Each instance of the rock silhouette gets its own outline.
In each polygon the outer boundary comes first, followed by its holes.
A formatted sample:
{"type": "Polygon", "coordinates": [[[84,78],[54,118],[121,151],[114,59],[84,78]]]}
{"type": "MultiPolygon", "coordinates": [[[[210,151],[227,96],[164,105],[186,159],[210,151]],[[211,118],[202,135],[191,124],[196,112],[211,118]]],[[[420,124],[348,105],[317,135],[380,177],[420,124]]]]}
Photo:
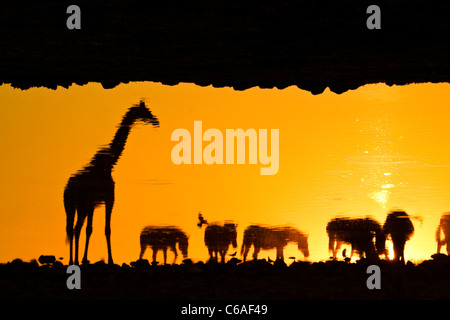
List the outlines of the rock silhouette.
{"type": "Polygon", "coordinates": [[[440,222],[436,231],[437,251],[438,255],[440,253],[442,246],[446,245],[447,254],[450,255],[450,213],[447,213],[442,215],[440,222]],[[442,237],[443,234],[443,239],[442,237]]]}
{"type": "MultiPolygon", "coordinates": [[[[372,218],[367,217],[365,218],[334,218],[328,223],[326,229],[329,239],[329,251],[333,258],[337,259],[337,254],[343,244],[350,244],[351,248],[350,259],[355,251],[362,259],[364,257],[371,260],[378,260],[380,254],[381,255],[386,254],[385,244],[386,238],[380,224],[372,218]]],[[[347,258],[344,252],[343,257],[347,258]]]]}
{"type": "MultiPolygon", "coordinates": [[[[24,262],[19,259],[6,263],[0,263],[0,298],[9,301],[3,305],[12,305],[17,312],[17,304],[8,302],[13,299],[36,300],[79,300],[131,299],[151,301],[150,307],[160,306],[162,300],[169,301],[161,305],[161,312],[173,319],[180,314],[179,308],[174,308],[174,301],[191,300],[225,300],[229,301],[246,300],[287,300],[294,301],[290,314],[299,313],[298,300],[320,300],[343,299],[356,300],[367,299],[380,301],[380,299],[397,300],[401,298],[426,300],[435,299],[450,299],[450,278],[448,274],[450,259],[447,255],[441,254],[416,264],[410,263],[403,268],[399,268],[394,264],[384,261],[378,263],[382,271],[381,277],[382,285],[381,290],[368,290],[366,284],[368,263],[345,263],[341,261],[324,261],[314,262],[298,261],[286,266],[272,264],[263,260],[241,263],[211,264],[199,262],[176,265],[152,266],[145,260],[110,266],[103,263],[95,263],[82,267],[82,290],[68,290],[65,284],[68,275],[65,266],[56,262],[52,267],[44,265],[40,266],[36,261],[24,262]],[[399,283],[397,279],[400,275],[404,280],[399,283]]],[[[283,316],[274,318],[282,320],[283,316]]]]}
{"type": "Polygon", "coordinates": [[[40,264],[44,264],[48,265],[52,264],[56,262],[56,257],[53,255],[40,255],[40,258],[39,256],[38,260],[40,264]]]}
{"type": "Polygon", "coordinates": [[[258,254],[261,250],[265,250],[276,249],[276,260],[284,260],[284,255],[283,250],[286,245],[291,242],[296,242],[300,251],[301,251],[306,259],[309,255],[308,242],[308,236],[296,229],[291,227],[267,227],[259,225],[251,225],[245,229],[244,233],[243,242],[241,249],[241,254],[245,263],[249,251],[252,245],[254,248],[253,259],[257,260],[258,254]]]}
{"type": "Polygon", "coordinates": [[[188,237],[180,228],[173,226],[160,227],[154,226],[147,226],[142,231],[140,235],[140,247],[141,249],[139,259],[142,259],[147,247],[151,248],[153,252],[152,257],[152,262],[156,264],[157,253],[160,249],[163,253],[165,265],[167,262],[167,249],[170,249],[174,254],[174,258],[173,263],[175,263],[178,256],[178,253],[176,248],[177,242],[184,259],[186,259],[188,254],[188,237]]]}
{"type": "Polygon", "coordinates": [[[103,147],[95,154],[90,163],[77,173],[71,176],[64,190],[64,204],[66,215],[66,228],[67,240],[70,245],[70,260],[69,264],[73,264],[73,237],[75,234],[75,264],[79,263],[78,259],[79,241],[80,232],[86,218],[87,218],[86,236],[86,241],[84,254],[82,262],[88,264],[88,248],[90,236],[92,232],[92,224],[94,209],[99,205],[105,203],[105,234],[107,242],[108,256],[108,263],[113,264],[110,237],[111,231],[110,224],[115,195],[115,185],[112,175],[112,171],[123,151],[130,131],[135,123],[140,120],[146,123],[150,123],[155,126],[159,126],[159,121],[145,105],[142,100],[140,104],[132,106],[126,112],[111,143],[105,147],[103,147]],[[77,221],[74,229],[73,226],[75,215],[77,215],[77,221]]]}
{"type": "Polygon", "coordinates": [[[208,249],[208,252],[210,257],[210,261],[218,261],[218,256],[220,255],[222,264],[224,263],[227,252],[230,244],[235,248],[237,248],[237,230],[236,232],[237,225],[233,223],[227,222],[223,225],[215,224],[210,224],[206,227],[204,237],[204,242],[208,249]]]}
{"type": "Polygon", "coordinates": [[[405,243],[411,238],[414,233],[414,227],[407,213],[403,211],[394,211],[389,213],[383,226],[383,231],[386,236],[390,236],[393,244],[394,254],[394,261],[404,261],[404,253],[405,243]]]}

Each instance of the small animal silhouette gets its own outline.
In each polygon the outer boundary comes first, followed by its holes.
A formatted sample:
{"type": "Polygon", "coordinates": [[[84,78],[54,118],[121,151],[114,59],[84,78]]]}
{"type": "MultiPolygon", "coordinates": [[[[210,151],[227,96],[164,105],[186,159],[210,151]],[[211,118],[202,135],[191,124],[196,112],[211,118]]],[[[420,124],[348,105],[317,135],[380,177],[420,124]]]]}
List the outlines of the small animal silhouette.
{"type": "Polygon", "coordinates": [[[205,230],[204,241],[206,246],[207,246],[211,262],[212,261],[218,261],[218,255],[222,256],[221,257],[221,262],[224,263],[225,261],[225,256],[228,250],[230,244],[235,248],[237,248],[237,230],[236,232],[237,225],[233,223],[227,222],[223,225],[215,224],[211,224],[207,226],[205,230]]]}
{"type": "Polygon", "coordinates": [[[394,261],[404,261],[404,253],[405,243],[411,238],[414,233],[414,227],[407,213],[403,211],[394,211],[389,213],[383,226],[383,231],[386,236],[390,236],[393,244],[394,254],[394,261]]]}
{"type": "Polygon", "coordinates": [[[300,251],[302,252],[305,258],[309,257],[308,241],[307,243],[308,236],[296,229],[291,227],[267,227],[259,225],[251,225],[245,229],[244,233],[243,242],[241,249],[241,254],[245,263],[249,251],[252,245],[254,246],[253,259],[257,260],[258,255],[261,249],[266,250],[276,249],[276,260],[284,260],[284,247],[290,242],[296,242],[300,251]]]}
{"type": "Polygon", "coordinates": [[[140,238],[140,245],[141,249],[139,257],[140,261],[149,245],[153,251],[152,260],[155,264],[158,250],[163,250],[164,264],[167,264],[167,249],[170,249],[174,254],[174,258],[173,263],[175,263],[178,255],[176,247],[177,242],[184,259],[186,259],[188,254],[188,237],[182,230],[177,227],[173,226],[160,227],[154,226],[147,226],[141,231],[140,238]]]}
{"type": "Polygon", "coordinates": [[[88,251],[89,241],[92,231],[93,214],[96,207],[103,203],[105,204],[105,234],[107,242],[108,256],[108,263],[113,264],[110,238],[111,230],[110,226],[111,218],[115,196],[115,183],[112,177],[112,171],[123,151],[130,131],[135,123],[140,120],[155,126],[159,126],[159,121],[145,105],[142,100],[139,105],[135,105],[128,109],[122,120],[118,129],[111,143],[105,147],[102,147],[94,156],[89,164],[75,174],[71,176],[64,190],[64,204],[66,215],[66,232],[67,236],[66,240],[70,245],[70,256],[69,265],[73,264],[73,237],[75,234],[75,264],[78,264],[79,239],[81,230],[87,216],[86,239],[85,249],[82,263],[88,263],[88,251]],[[75,227],[73,227],[75,216],[77,214],[77,221],[75,227]]]}
{"type": "Polygon", "coordinates": [[[442,246],[446,245],[447,254],[450,255],[450,213],[446,213],[441,216],[440,222],[436,231],[437,251],[437,253],[440,253],[442,246]],[[443,239],[442,237],[443,234],[443,239]]]}
{"type": "MultiPolygon", "coordinates": [[[[334,218],[328,223],[326,229],[329,239],[329,250],[335,260],[339,250],[344,242],[351,245],[350,259],[355,251],[361,258],[365,256],[365,257],[372,260],[378,260],[380,255],[386,254],[385,243],[387,237],[383,234],[381,225],[373,219],[368,217],[364,218],[334,218]]],[[[343,257],[347,258],[345,249],[344,248],[343,257]]]]}

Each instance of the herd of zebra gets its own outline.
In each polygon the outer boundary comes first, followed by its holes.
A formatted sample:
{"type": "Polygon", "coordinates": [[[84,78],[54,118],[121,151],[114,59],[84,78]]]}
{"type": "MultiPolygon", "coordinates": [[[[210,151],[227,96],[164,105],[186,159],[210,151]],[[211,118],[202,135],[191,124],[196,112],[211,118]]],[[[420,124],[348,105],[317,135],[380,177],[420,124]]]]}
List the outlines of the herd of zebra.
{"type": "MultiPolygon", "coordinates": [[[[372,218],[335,218],[328,222],[326,229],[329,240],[329,251],[333,259],[337,259],[338,253],[344,243],[351,246],[351,251],[349,257],[346,256],[346,248],[342,252],[342,256],[349,261],[354,253],[358,254],[360,258],[365,258],[369,260],[377,260],[383,257],[388,260],[389,253],[385,243],[388,238],[392,241],[395,261],[404,261],[404,250],[406,242],[414,235],[414,227],[409,215],[403,211],[393,211],[388,214],[384,224],[382,225],[372,218]]],[[[308,235],[292,227],[271,227],[259,225],[251,225],[244,230],[243,240],[240,252],[244,262],[253,245],[253,259],[258,259],[258,253],[262,250],[276,249],[276,259],[284,260],[283,252],[288,243],[296,243],[305,258],[309,258],[308,235]]],[[[182,254],[184,260],[188,257],[188,237],[180,228],[173,226],[160,227],[154,226],[146,226],[140,234],[140,245],[141,249],[139,259],[142,259],[147,247],[152,249],[152,260],[155,264],[157,253],[160,249],[164,255],[164,264],[167,264],[167,250],[170,249],[174,254],[174,264],[178,256],[177,245],[182,254]]],[[[199,213],[199,221],[198,225],[201,229],[203,224],[207,224],[204,235],[204,242],[208,250],[211,261],[224,261],[230,245],[237,249],[237,225],[231,222],[208,224],[199,213]]],[[[450,214],[443,214],[436,232],[437,250],[438,254],[445,244],[450,255],[450,214]]]]}

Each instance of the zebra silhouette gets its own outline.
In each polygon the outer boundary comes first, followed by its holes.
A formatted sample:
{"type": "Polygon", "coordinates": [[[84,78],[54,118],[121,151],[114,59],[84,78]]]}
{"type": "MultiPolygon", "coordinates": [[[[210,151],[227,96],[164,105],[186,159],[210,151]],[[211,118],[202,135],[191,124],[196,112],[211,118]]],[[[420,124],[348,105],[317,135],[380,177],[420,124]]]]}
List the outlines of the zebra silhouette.
{"type": "Polygon", "coordinates": [[[446,245],[447,254],[450,255],[450,213],[446,213],[441,216],[440,222],[436,231],[437,251],[437,253],[440,253],[442,246],[446,245]],[[443,233],[443,237],[442,239],[442,235],[443,233]]]}
{"type": "Polygon", "coordinates": [[[403,211],[394,211],[389,213],[383,226],[383,231],[386,236],[390,236],[393,244],[394,254],[394,261],[404,261],[404,253],[405,243],[411,238],[414,233],[414,227],[407,213],[403,211]]]}
{"type": "Polygon", "coordinates": [[[258,255],[261,249],[266,250],[276,249],[276,259],[284,260],[284,249],[289,242],[296,242],[300,251],[302,252],[305,258],[309,257],[309,252],[307,240],[308,236],[296,229],[291,227],[267,227],[259,225],[250,225],[244,232],[243,243],[241,249],[241,254],[245,263],[249,251],[252,245],[254,246],[253,259],[257,260],[258,255]]]}
{"type": "Polygon", "coordinates": [[[350,259],[355,251],[361,259],[364,257],[371,260],[378,260],[380,255],[387,255],[385,245],[386,237],[380,224],[370,217],[362,218],[349,218],[339,217],[331,220],[327,225],[326,229],[329,239],[329,251],[335,260],[337,258],[337,254],[343,244],[349,244],[351,247],[350,259]]]}
{"type": "Polygon", "coordinates": [[[140,235],[140,245],[141,249],[139,259],[142,259],[147,247],[151,247],[152,251],[152,261],[156,264],[157,251],[163,250],[164,262],[165,265],[167,262],[167,249],[170,249],[174,254],[174,258],[173,263],[175,263],[178,256],[176,246],[177,242],[184,259],[186,259],[188,254],[188,237],[182,230],[174,226],[156,227],[158,226],[147,226],[142,231],[140,235]]]}
{"type": "Polygon", "coordinates": [[[230,222],[226,222],[223,226],[216,223],[208,225],[205,230],[204,241],[208,249],[209,257],[210,255],[210,261],[218,261],[218,256],[220,255],[222,264],[225,262],[225,256],[228,250],[230,244],[235,248],[237,248],[237,230],[236,232],[237,225],[230,222]]]}

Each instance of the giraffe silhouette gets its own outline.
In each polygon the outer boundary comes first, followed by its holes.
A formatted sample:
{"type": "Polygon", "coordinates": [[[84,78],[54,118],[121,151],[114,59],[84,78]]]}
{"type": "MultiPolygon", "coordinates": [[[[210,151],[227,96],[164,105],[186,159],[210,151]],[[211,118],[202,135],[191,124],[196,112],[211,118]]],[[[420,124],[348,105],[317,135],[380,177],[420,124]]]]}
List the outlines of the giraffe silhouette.
{"type": "Polygon", "coordinates": [[[70,259],[69,264],[73,264],[72,256],[73,252],[73,237],[75,234],[75,264],[79,264],[78,258],[79,240],[80,233],[85,220],[87,218],[85,251],[82,261],[83,265],[89,263],[87,258],[88,252],[89,239],[92,232],[92,224],[94,209],[99,205],[103,203],[105,206],[105,234],[107,242],[108,256],[108,263],[113,265],[110,237],[111,231],[110,224],[115,195],[114,191],[115,187],[115,183],[112,177],[112,171],[123,151],[130,131],[134,124],[140,120],[147,124],[150,123],[157,127],[159,126],[159,121],[145,105],[142,100],[139,105],[135,105],[128,109],[121,122],[110,144],[101,148],[94,156],[89,164],[75,174],[70,177],[64,191],[64,204],[66,215],[66,231],[67,237],[66,242],[69,242],[70,248],[70,259]],[[77,220],[75,228],[73,226],[76,213],[77,215],[77,220]]]}

